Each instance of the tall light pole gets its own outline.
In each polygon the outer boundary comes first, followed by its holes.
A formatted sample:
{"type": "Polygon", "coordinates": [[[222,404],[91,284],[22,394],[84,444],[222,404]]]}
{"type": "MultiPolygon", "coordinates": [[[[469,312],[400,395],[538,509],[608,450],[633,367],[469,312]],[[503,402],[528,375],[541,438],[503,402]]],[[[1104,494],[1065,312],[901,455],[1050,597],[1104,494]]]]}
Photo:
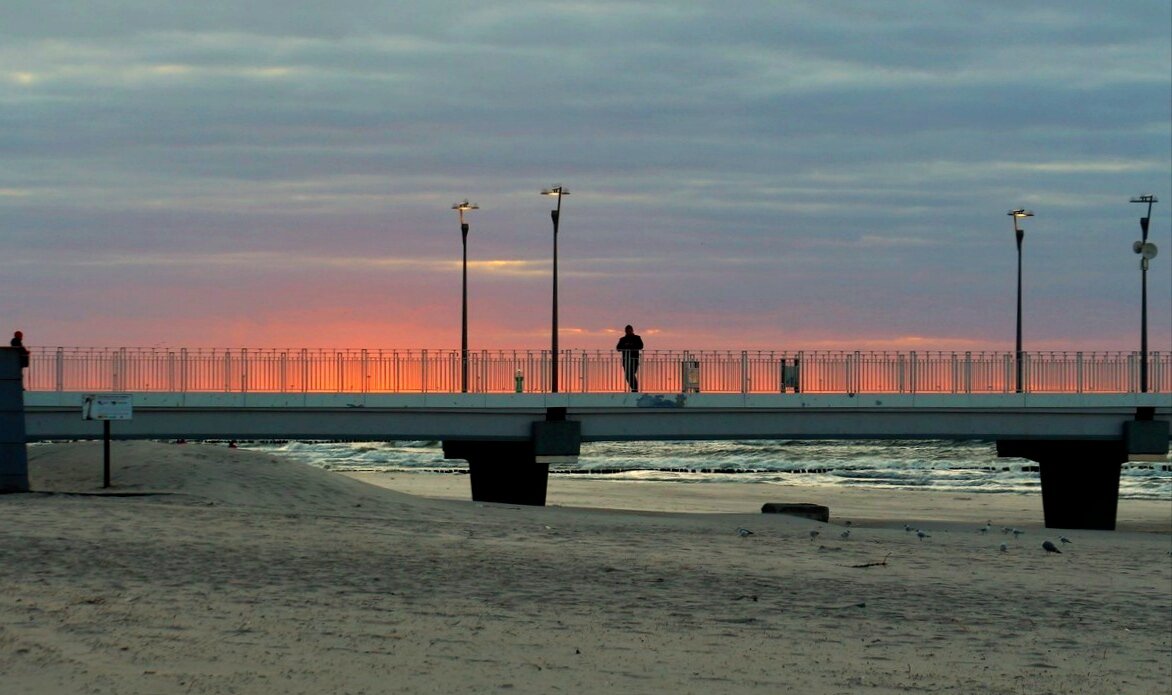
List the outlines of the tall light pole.
{"type": "Polygon", "coordinates": [[[1141,255],[1141,324],[1140,391],[1146,393],[1148,390],[1148,334],[1147,311],[1147,273],[1149,265],[1149,261],[1157,255],[1157,249],[1154,243],[1147,242],[1152,205],[1158,201],[1155,195],[1145,194],[1130,198],[1130,203],[1147,203],[1147,214],[1140,219],[1142,239],[1132,244],[1134,252],[1141,255]]]}
{"type": "Polygon", "coordinates": [[[1015,393],[1023,393],[1023,358],[1022,335],[1022,244],[1024,237],[1024,231],[1019,227],[1018,220],[1025,217],[1031,217],[1035,214],[1030,211],[1018,208],[1007,213],[1013,220],[1017,252],[1017,284],[1016,319],[1015,363],[1016,367],[1015,378],[1015,393]]]}
{"type": "Polygon", "coordinates": [[[463,255],[462,272],[462,312],[461,335],[461,391],[466,394],[468,390],[468,315],[467,292],[467,241],[469,226],[464,220],[464,212],[479,209],[477,204],[471,203],[466,199],[461,202],[452,205],[452,209],[458,211],[462,238],[463,255]]]}
{"type": "Polygon", "coordinates": [[[553,268],[552,309],[551,352],[551,388],[553,393],[557,393],[559,389],[558,368],[559,357],[558,336],[558,234],[561,200],[564,195],[569,195],[570,191],[563,186],[559,184],[542,190],[541,194],[545,196],[556,196],[557,200],[556,208],[551,213],[553,228],[553,268]]]}

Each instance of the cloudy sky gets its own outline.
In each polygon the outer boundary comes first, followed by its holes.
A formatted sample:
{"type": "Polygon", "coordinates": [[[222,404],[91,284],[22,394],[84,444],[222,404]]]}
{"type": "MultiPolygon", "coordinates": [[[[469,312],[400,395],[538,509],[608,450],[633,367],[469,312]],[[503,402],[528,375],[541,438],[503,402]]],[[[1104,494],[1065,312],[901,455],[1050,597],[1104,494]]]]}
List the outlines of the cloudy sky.
{"type": "Polygon", "coordinates": [[[469,214],[470,337],[473,348],[547,348],[550,328],[552,228],[543,186],[566,185],[559,239],[561,347],[610,349],[625,323],[633,323],[651,348],[1012,350],[1017,260],[1009,209],[1024,206],[1037,214],[1024,222],[1024,328],[1026,350],[1134,350],[1139,342],[1141,273],[1132,247],[1144,209],[1131,196],[1155,193],[1151,239],[1161,249],[1149,272],[1151,349],[1172,350],[1172,5],[1166,0],[697,1],[639,2],[280,1],[6,0],[0,14],[0,329],[23,329],[30,345],[103,346],[452,348],[459,346],[461,245],[454,203],[467,197],[482,208],[469,214]]]}

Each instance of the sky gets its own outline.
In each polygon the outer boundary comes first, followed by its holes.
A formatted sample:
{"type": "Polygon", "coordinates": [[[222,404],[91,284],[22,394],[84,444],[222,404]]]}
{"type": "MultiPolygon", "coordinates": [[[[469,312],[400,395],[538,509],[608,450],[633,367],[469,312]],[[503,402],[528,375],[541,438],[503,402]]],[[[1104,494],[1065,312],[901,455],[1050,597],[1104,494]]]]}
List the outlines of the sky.
{"type": "Polygon", "coordinates": [[[103,0],[6,0],[0,14],[0,330],[22,330],[29,346],[447,349],[460,347],[462,244],[455,204],[467,198],[481,207],[467,214],[470,349],[542,349],[550,346],[553,233],[545,187],[565,186],[557,244],[561,349],[612,349],[625,324],[633,324],[649,349],[1013,350],[1017,256],[1010,208],[1029,208],[1022,253],[1025,350],[1139,350],[1141,273],[1133,248],[1147,207],[1128,203],[1134,195],[1155,194],[1149,238],[1160,249],[1148,272],[1150,349],[1172,351],[1172,4],[1164,0],[801,1],[499,2],[340,0],[336,2],[103,0]]]}

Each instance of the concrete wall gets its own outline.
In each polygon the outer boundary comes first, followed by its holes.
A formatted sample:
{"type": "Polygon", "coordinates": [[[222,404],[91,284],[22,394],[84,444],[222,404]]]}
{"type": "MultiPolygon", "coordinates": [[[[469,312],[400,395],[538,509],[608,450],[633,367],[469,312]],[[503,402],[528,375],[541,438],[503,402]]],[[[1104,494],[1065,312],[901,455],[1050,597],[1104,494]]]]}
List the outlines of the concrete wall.
{"type": "Polygon", "coordinates": [[[21,350],[8,347],[0,347],[0,493],[11,492],[27,492],[29,488],[27,465],[25,416],[23,401],[23,371],[21,365],[21,350]]]}

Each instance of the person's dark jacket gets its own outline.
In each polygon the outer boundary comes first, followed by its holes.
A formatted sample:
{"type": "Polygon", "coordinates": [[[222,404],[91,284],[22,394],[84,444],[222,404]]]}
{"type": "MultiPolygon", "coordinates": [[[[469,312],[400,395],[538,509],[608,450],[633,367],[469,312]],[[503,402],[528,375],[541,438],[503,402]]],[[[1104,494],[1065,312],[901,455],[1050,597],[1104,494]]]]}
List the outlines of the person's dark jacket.
{"type": "Polygon", "coordinates": [[[625,360],[638,361],[640,357],[640,352],[644,347],[643,342],[638,334],[633,334],[629,336],[625,335],[620,338],[616,346],[616,350],[621,351],[625,360]]]}

